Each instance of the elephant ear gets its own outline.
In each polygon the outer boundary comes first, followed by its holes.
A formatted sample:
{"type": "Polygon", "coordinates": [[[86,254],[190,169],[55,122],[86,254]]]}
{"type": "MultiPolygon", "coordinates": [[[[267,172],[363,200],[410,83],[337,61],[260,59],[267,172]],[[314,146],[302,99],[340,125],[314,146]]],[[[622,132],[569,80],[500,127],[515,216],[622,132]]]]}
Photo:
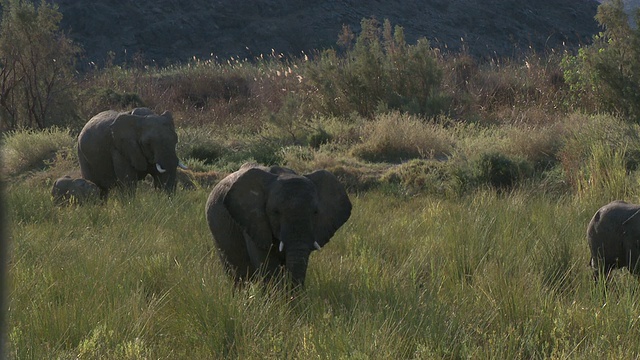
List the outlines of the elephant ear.
{"type": "Polygon", "coordinates": [[[115,147],[123,156],[129,160],[136,170],[141,171],[145,171],[148,166],[147,160],[142,152],[138,141],[140,134],[140,116],[124,113],[118,115],[111,126],[111,132],[115,147]]]}
{"type": "Polygon", "coordinates": [[[318,195],[319,203],[319,209],[318,218],[316,226],[316,241],[321,247],[325,245],[335,233],[350,217],[352,206],[348,196],[344,187],[333,174],[325,170],[317,170],[310,174],[304,175],[315,184],[318,195]]]}
{"type": "Polygon", "coordinates": [[[263,250],[268,250],[272,244],[272,233],[266,210],[267,191],[269,184],[275,180],[277,176],[261,169],[257,168],[249,168],[245,170],[241,170],[241,174],[237,178],[230,187],[225,197],[224,203],[231,215],[235,220],[244,230],[257,247],[263,250]]]}

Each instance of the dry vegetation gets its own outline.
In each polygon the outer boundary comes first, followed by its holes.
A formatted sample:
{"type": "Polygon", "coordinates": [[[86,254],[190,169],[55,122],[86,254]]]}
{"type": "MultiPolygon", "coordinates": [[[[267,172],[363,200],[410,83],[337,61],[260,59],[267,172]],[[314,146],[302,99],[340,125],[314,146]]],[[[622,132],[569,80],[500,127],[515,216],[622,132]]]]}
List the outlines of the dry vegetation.
{"type": "Polygon", "coordinates": [[[9,347],[14,358],[292,358],[633,358],[639,356],[637,284],[621,273],[610,288],[590,281],[584,231],[589,218],[600,205],[614,199],[639,199],[640,141],[637,110],[639,56],[620,59],[621,54],[640,53],[640,30],[626,28],[614,3],[598,13],[607,30],[577,54],[525,55],[521,59],[478,62],[466,54],[442,55],[424,40],[414,45],[404,42],[402,28],[365,18],[361,35],[344,33],[341,52],[327,51],[299,58],[287,58],[277,54],[247,60],[233,59],[223,62],[195,59],[188,64],[157,68],[138,63],[91,70],[70,86],[74,112],[45,130],[12,129],[4,134],[2,147],[14,246],[9,272],[12,279],[9,347]],[[276,289],[249,286],[235,290],[218,264],[202,211],[209,190],[218,180],[248,161],[287,166],[304,173],[321,167],[331,171],[345,183],[354,201],[354,214],[325,251],[311,259],[309,285],[301,299],[286,302],[276,289]],[[143,184],[135,199],[116,198],[107,204],[57,209],[47,196],[53,178],[78,170],[73,141],[84,120],[105,109],[126,109],[139,105],[173,112],[178,130],[178,154],[191,169],[180,173],[181,190],[170,200],[143,184]],[[598,97],[601,88],[617,90],[622,98],[598,97]],[[601,64],[616,61],[621,64],[617,75],[601,64]]]}

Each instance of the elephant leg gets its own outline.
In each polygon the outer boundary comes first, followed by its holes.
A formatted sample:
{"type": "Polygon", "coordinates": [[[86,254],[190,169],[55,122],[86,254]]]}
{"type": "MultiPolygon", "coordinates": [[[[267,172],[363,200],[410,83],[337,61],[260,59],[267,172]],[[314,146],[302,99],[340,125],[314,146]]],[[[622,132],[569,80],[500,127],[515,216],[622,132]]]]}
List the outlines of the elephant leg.
{"type": "Polygon", "coordinates": [[[628,250],[626,262],[627,262],[627,266],[630,272],[636,276],[640,276],[640,248],[639,250],[637,246],[633,248],[628,250]]]}
{"type": "Polygon", "coordinates": [[[596,283],[600,281],[600,279],[604,274],[607,284],[611,278],[611,274],[613,270],[620,267],[618,259],[608,259],[603,257],[599,255],[593,255],[590,264],[593,270],[593,278],[596,283]]]}
{"type": "Polygon", "coordinates": [[[243,235],[243,229],[237,224],[223,204],[217,204],[210,207],[207,211],[207,217],[209,221],[209,226],[213,236],[217,249],[218,254],[227,272],[234,277],[236,283],[248,280],[256,271],[252,264],[247,252],[243,235]]]}
{"type": "Polygon", "coordinates": [[[108,197],[109,189],[108,185],[105,185],[105,180],[96,175],[91,169],[91,167],[85,159],[81,156],[79,159],[81,166],[81,174],[82,178],[89,180],[95,183],[99,190],[99,197],[102,202],[106,201],[108,197]]]}
{"type": "Polygon", "coordinates": [[[120,153],[115,152],[112,158],[113,162],[114,170],[117,180],[118,185],[124,188],[128,192],[133,195],[135,193],[135,189],[136,183],[138,176],[137,172],[133,166],[129,162],[126,158],[119,154],[120,153]]]}
{"type": "Polygon", "coordinates": [[[263,277],[266,281],[270,281],[278,276],[282,270],[281,262],[277,252],[279,251],[273,246],[266,250],[261,249],[256,246],[256,242],[252,240],[246,232],[242,232],[245,239],[245,243],[249,257],[251,260],[253,267],[257,269],[258,276],[263,277]]]}

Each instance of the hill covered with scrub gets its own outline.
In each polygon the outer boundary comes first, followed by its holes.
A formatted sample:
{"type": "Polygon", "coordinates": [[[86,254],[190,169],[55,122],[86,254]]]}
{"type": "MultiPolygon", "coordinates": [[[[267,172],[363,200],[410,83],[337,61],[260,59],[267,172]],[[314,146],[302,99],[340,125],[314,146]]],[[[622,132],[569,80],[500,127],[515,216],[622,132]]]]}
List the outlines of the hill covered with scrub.
{"type": "MultiPolygon", "coordinates": [[[[7,352],[12,359],[460,359],[634,359],[640,354],[640,283],[626,271],[614,271],[609,283],[593,281],[584,230],[598,207],[616,198],[640,203],[640,30],[630,27],[621,1],[600,5],[596,16],[604,31],[579,49],[550,53],[524,52],[515,57],[481,59],[466,52],[445,53],[426,41],[414,39],[403,22],[363,16],[355,27],[336,29],[336,50],[320,51],[312,57],[286,57],[274,52],[250,61],[237,57],[216,61],[207,57],[156,67],[140,61],[106,63],[81,72],[73,68],[76,50],[56,28],[56,11],[37,12],[24,1],[8,1],[17,6],[21,16],[3,17],[0,53],[1,79],[2,170],[12,242],[9,266],[7,352]],[[292,297],[273,284],[254,283],[236,287],[221,266],[204,214],[204,204],[215,183],[247,162],[283,165],[303,174],[319,168],[331,170],[346,187],[353,205],[352,215],[323,249],[311,255],[304,290],[292,297]],[[179,139],[177,153],[190,169],[181,173],[179,189],[169,198],[144,180],[133,197],[114,191],[106,203],[55,207],[49,194],[54,178],[79,171],[75,140],[85,121],[101,110],[139,107],[172,111],[179,139]]],[[[275,12],[285,2],[237,2],[269,5],[258,14],[275,12]]],[[[432,1],[423,3],[454,10],[459,2],[432,1]]],[[[171,2],[158,1],[155,18],[161,18],[171,2]]],[[[114,13],[115,23],[124,27],[131,17],[114,13]]],[[[140,2],[112,1],[118,5],[138,10],[140,2]]],[[[487,1],[488,5],[515,6],[515,1],[487,1]]],[[[102,9],[95,3],[86,5],[88,13],[102,9]]],[[[536,14],[522,14],[533,22],[536,14]]]]}
{"type": "Polygon", "coordinates": [[[512,57],[531,50],[542,53],[554,49],[574,49],[579,45],[588,43],[598,29],[594,18],[598,2],[594,0],[487,1],[465,0],[359,1],[292,1],[270,0],[246,1],[227,0],[219,1],[193,0],[188,1],[166,0],[92,2],[80,2],[72,0],[54,0],[63,15],[62,27],[85,49],[86,61],[103,62],[111,50],[119,61],[130,60],[139,52],[146,60],[162,64],[187,61],[193,57],[207,59],[213,54],[224,61],[230,57],[251,59],[261,54],[280,53],[296,56],[303,52],[334,47],[342,26],[347,25],[358,31],[360,19],[375,17],[381,21],[385,19],[404,27],[407,40],[412,43],[422,36],[429,39],[433,45],[443,50],[459,51],[464,49],[474,56],[487,58],[496,57],[512,57]]]}

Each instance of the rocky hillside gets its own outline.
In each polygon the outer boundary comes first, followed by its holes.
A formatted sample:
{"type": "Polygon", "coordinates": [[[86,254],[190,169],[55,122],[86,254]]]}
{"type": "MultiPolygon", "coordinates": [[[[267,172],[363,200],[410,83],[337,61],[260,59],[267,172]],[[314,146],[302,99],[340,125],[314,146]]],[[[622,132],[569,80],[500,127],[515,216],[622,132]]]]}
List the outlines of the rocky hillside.
{"type": "Polygon", "coordinates": [[[326,0],[305,1],[301,0],[192,0],[188,1],[168,0],[120,0],[100,1],[54,0],[63,14],[62,26],[85,50],[85,64],[90,61],[103,62],[109,50],[115,53],[117,62],[130,61],[136,53],[142,54],[145,60],[162,64],[185,61],[192,57],[209,58],[211,53],[223,59],[231,56],[250,57],[271,53],[272,49],[279,53],[292,54],[334,46],[343,23],[349,25],[357,32],[361,18],[375,17],[381,20],[388,19],[395,25],[403,26],[409,43],[426,36],[436,47],[457,51],[464,48],[477,57],[515,56],[530,48],[540,52],[566,47],[572,49],[581,44],[588,43],[598,28],[594,18],[599,3],[595,0],[389,0],[384,1],[326,0]]]}

